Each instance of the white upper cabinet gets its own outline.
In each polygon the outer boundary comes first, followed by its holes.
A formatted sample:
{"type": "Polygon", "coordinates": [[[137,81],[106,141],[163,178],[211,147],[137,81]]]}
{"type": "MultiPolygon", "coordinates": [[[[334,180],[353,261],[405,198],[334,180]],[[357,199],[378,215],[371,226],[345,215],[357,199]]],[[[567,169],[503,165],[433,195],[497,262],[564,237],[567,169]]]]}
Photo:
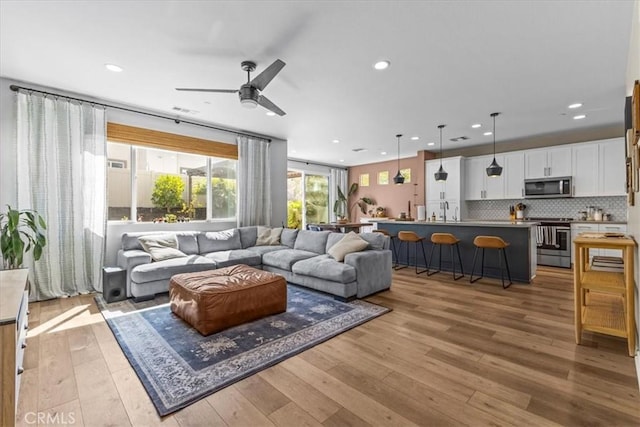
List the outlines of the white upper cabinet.
{"type": "Polygon", "coordinates": [[[504,153],[504,163],[502,164],[503,168],[503,175],[504,188],[503,197],[506,199],[518,199],[524,197],[524,178],[525,174],[524,169],[524,152],[522,151],[504,153]]]}
{"type": "Polygon", "coordinates": [[[598,169],[600,172],[599,182],[600,190],[599,195],[605,196],[626,195],[625,141],[624,138],[613,138],[615,139],[604,140],[599,142],[599,165],[598,169]]]}
{"type": "Polygon", "coordinates": [[[598,154],[599,148],[597,143],[587,143],[576,145],[573,149],[573,196],[578,197],[598,196],[599,192],[599,179],[598,154]]]}
{"type": "Polygon", "coordinates": [[[570,146],[565,146],[552,148],[554,147],[524,151],[525,167],[525,178],[529,179],[549,177],[557,177],[570,176],[572,172],[572,150],[570,146]]]}
{"type": "Polygon", "coordinates": [[[426,200],[460,200],[462,192],[462,171],[461,167],[462,157],[442,158],[442,165],[444,169],[448,174],[447,180],[443,182],[439,182],[435,181],[434,174],[440,169],[440,159],[425,161],[425,178],[426,200]]]}
{"type": "MultiPolygon", "coordinates": [[[[486,173],[486,169],[492,162],[494,156],[482,156],[469,158],[465,160],[465,200],[471,200],[494,199],[504,199],[505,173],[504,169],[502,175],[498,177],[488,177],[486,173]]],[[[496,161],[504,168],[504,155],[496,155],[496,161]]]]}
{"type": "Polygon", "coordinates": [[[620,196],[625,195],[625,165],[624,138],[611,139],[580,144],[573,144],[573,180],[574,188],[573,195],[577,197],[600,196],[620,196]]]}

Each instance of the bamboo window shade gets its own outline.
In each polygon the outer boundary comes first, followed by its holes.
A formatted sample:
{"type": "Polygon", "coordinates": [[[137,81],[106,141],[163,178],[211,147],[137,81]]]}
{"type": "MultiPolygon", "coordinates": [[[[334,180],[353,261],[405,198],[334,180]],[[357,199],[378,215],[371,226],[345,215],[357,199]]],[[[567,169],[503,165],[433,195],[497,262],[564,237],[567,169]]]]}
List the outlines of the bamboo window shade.
{"type": "Polygon", "coordinates": [[[110,141],[173,151],[177,151],[208,156],[238,160],[238,150],[236,145],[182,135],[148,129],[115,123],[107,122],[107,139],[110,141]]]}

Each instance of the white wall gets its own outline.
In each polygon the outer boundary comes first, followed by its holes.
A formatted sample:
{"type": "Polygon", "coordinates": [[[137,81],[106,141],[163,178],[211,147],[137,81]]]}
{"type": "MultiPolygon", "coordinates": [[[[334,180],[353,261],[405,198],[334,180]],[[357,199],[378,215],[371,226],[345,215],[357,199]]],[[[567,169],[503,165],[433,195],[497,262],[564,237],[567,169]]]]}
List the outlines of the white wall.
{"type": "MultiPolygon", "coordinates": [[[[61,90],[0,78],[0,206],[3,210],[6,204],[16,205],[16,177],[19,173],[20,165],[16,165],[15,124],[15,93],[8,88],[12,84],[73,96],[100,102],[101,100],[81,95],[65,93],[61,90]]],[[[178,124],[173,121],[115,109],[107,109],[107,120],[113,122],[222,142],[235,145],[235,134],[183,123],[178,124]]],[[[279,226],[286,221],[287,207],[286,179],[287,175],[287,141],[272,138],[271,149],[271,172],[272,226],[279,226]]],[[[159,230],[178,230],[182,229],[197,230],[219,230],[234,227],[236,223],[212,222],[164,224],[141,224],[117,222],[108,224],[107,231],[105,265],[114,265],[117,249],[120,243],[120,235],[126,231],[136,231],[159,230]]]]}
{"type": "MultiPolygon", "coordinates": [[[[636,0],[634,7],[631,36],[628,59],[626,80],[627,96],[631,96],[634,82],[640,79],[640,1],[636,0]]],[[[636,242],[640,242],[640,192],[635,192],[635,206],[628,208],[628,229],[631,235],[635,238],[636,242]]],[[[640,342],[640,257],[638,247],[635,248],[635,283],[636,287],[635,298],[635,313],[637,332],[636,344],[640,342]]],[[[636,369],[640,389],[640,355],[636,353],[636,369]]]]}

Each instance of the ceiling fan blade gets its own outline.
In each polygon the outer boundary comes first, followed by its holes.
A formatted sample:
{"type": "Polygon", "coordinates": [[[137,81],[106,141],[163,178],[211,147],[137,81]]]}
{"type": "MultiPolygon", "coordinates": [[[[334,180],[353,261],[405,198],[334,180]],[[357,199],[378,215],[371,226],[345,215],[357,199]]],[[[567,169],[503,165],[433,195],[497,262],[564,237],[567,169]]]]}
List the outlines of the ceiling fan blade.
{"type": "Polygon", "coordinates": [[[250,85],[262,91],[269,83],[281,70],[286,64],[278,59],[268,67],[257,76],[251,80],[250,85]]]}
{"type": "Polygon", "coordinates": [[[176,88],[176,90],[181,91],[202,92],[226,93],[236,93],[238,92],[237,88],[236,90],[226,89],[213,89],[193,88],[176,88]]]}
{"type": "Polygon", "coordinates": [[[267,109],[281,116],[283,116],[287,114],[272,102],[269,99],[262,95],[260,95],[257,100],[258,104],[267,109]]]}

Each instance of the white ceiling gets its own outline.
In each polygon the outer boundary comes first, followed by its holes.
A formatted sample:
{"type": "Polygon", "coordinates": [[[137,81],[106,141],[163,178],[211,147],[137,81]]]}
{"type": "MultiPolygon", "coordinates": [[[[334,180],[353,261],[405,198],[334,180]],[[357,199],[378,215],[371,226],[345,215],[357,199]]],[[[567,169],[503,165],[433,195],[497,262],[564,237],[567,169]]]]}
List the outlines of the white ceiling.
{"type": "Polygon", "coordinates": [[[301,2],[282,1],[1,1],[0,6],[0,76],[169,113],[175,106],[198,111],[183,118],[274,136],[289,141],[289,157],[333,164],[353,165],[395,159],[397,150],[395,134],[402,132],[401,157],[414,156],[417,150],[438,148],[438,124],[445,123],[443,149],[455,149],[492,142],[483,132],[491,129],[490,112],[503,112],[497,119],[497,143],[519,138],[623,123],[626,68],[633,7],[633,1],[353,1],[301,2]],[[257,73],[279,58],[288,64],[262,93],[288,113],[285,117],[267,117],[263,108],[251,110],[241,107],[236,94],[188,93],[175,91],[174,87],[237,88],[247,79],[239,63],[248,59],[258,62],[257,73]],[[372,63],[385,58],[392,62],[387,71],[374,71],[372,63]],[[121,74],[104,70],[104,63],[113,63],[125,68],[121,74]],[[463,135],[472,139],[454,144],[448,139],[463,135]],[[582,102],[581,111],[567,110],[568,104],[582,102]],[[571,119],[578,112],[588,115],[583,121],[571,119]],[[472,123],[483,123],[481,129],[471,129],[472,123]],[[356,154],[354,148],[368,149],[356,154]]]}

